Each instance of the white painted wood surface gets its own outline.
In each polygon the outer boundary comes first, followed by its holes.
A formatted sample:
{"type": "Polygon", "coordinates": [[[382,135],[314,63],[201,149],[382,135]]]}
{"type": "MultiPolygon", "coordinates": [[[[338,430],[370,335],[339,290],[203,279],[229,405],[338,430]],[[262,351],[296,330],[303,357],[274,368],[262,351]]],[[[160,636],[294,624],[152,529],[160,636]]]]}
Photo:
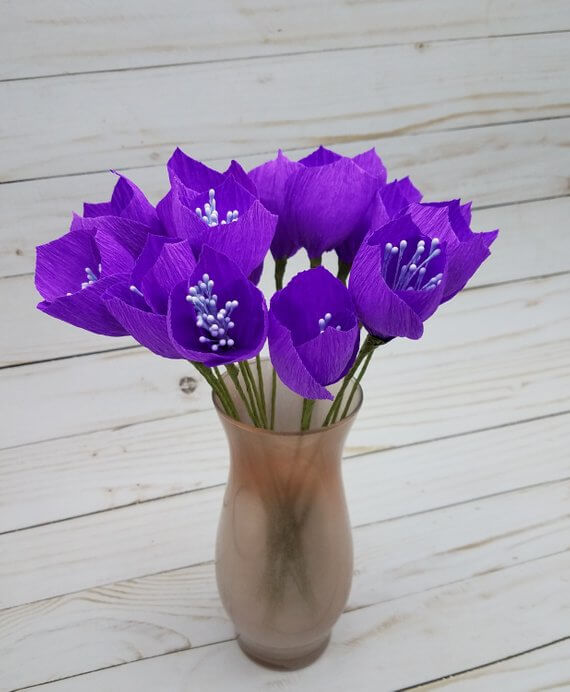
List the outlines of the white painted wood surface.
{"type": "Polygon", "coordinates": [[[157,692],[283,689],[383,691],[405,688],[467,690],[536,690],[570,688],[570,250],[570,147],[569,5],[561,0],[458,3],[451,0],[306,0],[223,0],[217,5],[180,1],[1,1],[0,306],[0,692],[39,686],[45,692],[157,692]],[[280,146],[297,156],[322,142],[349,154],[375,145],[395,177],[409,173],[429,198],[474,198],[476,229],[502,228],[492,258],[467,290],[429,321],[422,342],[393,342],[371,365],[364,408],[347,444],[344,472],[354,531],[356,558],[353,592],[326,654],[309,669],[288,674],[259,669],[242,656],[217,596],[212,564],[214,535],[227,469],[227,452],[206,389],[187,363],[156,359],[127,339],[105,340],[53,321],[34,311],[33,247],[66,231],[72,209],[107,197],[113,181],[106,168],[122,168],[157,201],[165,190],[164,162],[176,144],[222,168],[233,155],[253,167],[280,146]]]}

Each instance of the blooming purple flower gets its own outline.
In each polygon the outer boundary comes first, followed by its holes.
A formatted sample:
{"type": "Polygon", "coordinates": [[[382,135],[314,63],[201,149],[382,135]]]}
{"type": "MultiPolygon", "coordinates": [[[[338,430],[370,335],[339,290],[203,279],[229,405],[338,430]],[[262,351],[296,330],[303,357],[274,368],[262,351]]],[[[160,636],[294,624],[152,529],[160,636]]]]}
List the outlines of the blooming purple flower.
{"type": "Polygon", "coordinates": [[[70,230],[88,230],[98,228],[97,221],[99,217],[115,217],[135,222],[140,227],[145,227],[147,231],[155,234],[162,235],[164,231],[155,209],[142,192],[134,183],[118,173],[119,178],[114,188],[110,202],[99,203],[85,203],[83,217],[75,216],[70,230]]]}
{"type": "Polygon", "coordinates": [[[170,294],[167,321],[170,339],[182,356],[190,360],[202,363],[208,367],[250,359],[261,351],[267,335],[267,309],[263,295],[232,260],[204,244],[197,264],[188,278],[176,284],[170,294]]]}
{"type": "Polygon", "coordinates": [[[279,377],[289,388],[304,397],[314,399],[333,399],[326,387],[342,378],[348,371],[355,359],[359,340],[359,328],[350,296],[345,286],[323,267],[318,267],[296,275],[283,290],[276,292],[271,301],[269,317],[269,348],[272,362],[279,377]]]}
{"type": "Polygon", "coordinates": [[[169,235],[188,240],[195,255],[199,255],[203,246],[207,245],[227,255],[248,275],[258,279],[261,272],[260,268],[267,253],[274,235],[277,218],[266,209],[257,198],[256,187],[236,161],[222,174],[188,157],[177,149],[168,164],[171,184],[171,190],[158,205],[157,210],[169,235]]]}
{"type": "Polygon", "coordinates": [[[362,220],[354,230],[336,249],[340,261],[350,267],[367,232],[376,230],[393,218],[411,203],[420,201],[422,197],[421,193],[412,183],[408,177],[400,180],[395,180],[380,188],[376,193],[362,220]]]}
{"type": "Polygon", "coordinates": [[[187,242],[157,236],[149,235],[146,244],[135,265],[128,281],[124,280],[116,283],[107,290],[103,297],[106,307],[123,328],[139,342],[153,352],[161,356],[171,358],[181,358],[182,356],[172,343],[168,333],[166,317],[170,292],[173,287],[190,276],[196,265],[195,259],[187,242]]]}
{"type": "Polygon", "coordinates": [[[291,161],[279,151],[277,158],[250,171],[250,177],[256,184],[262,201],[269,209],[280,216],[278,228],[272,247],[272,253],[276,259],[284,259],[295,253],[299,247],[305,247],[311,259],[320,257],[324,251],[334,249],[359,227],[377,189],[386,183],[386,172],[381,160],[373,149],[351,158],[342,156],[321,146],[308,156],[296,162],[291,161]]]}
{"type": "Polygon", "coordinates": [[[149,237],[158,238],[164,231],[154,208],[136,185],[120,174],[109,202],[84,204],[84,217],[74,215],[69,233],[47,244],[38,246],[35,279],[38,290],[45,300],[38,304],[39,309],[53,316],[90,331],[113,336],[124,335],[128,332],[107,310],[103,297],[108,290],[126,281],[149,237]]]}
{"type": "Polygon", "coordinates": [[[276,260],[285,259],[295,254],[300,246],[297,238],[290,232],[285,219],[285,194],[287,181],[293,173],[303,169],[303,163],[293,161],[284,155],[280,148],[276,158],[253,169],[249,172],[249,177],[256,185],[261,202],[269,211],[278,216],[278,220],[271,248],[272,255],[276,260]]]}
{"type": "Polygon", "coordinates": [[[433,314],[441,303],[453,297],[464,285],[490,253],[489,247],[498,233],[474,234],[469,230],[459,203],[409,205],[407,212],[386,224],[366,237],[355,259],[350,276],[349,290],[355,305],[359,318],[370,333],[384,339],[402,335],[416,340],[423,335],[423,322],[433,314]]]}
{"type": "Polygon", "coordinates": [[[423,227],[430,238],[437,237],[447,245],[448,265],[448,273],[442,302],[446,302],[456,295],[466,284],[482,263],[490,254],[490,247],[497,237],[498,230],[476,233],[471,230],[469,225],[471,220],[471,202],[462,206],[458,199],[447,202],[412,204],[407,208],[414,223],[423,227]],[[442,222],[435,222],[440,209],[446,209],[447,215],[442,222]]]}
{"type": "MultiPolygon", "coordinates": [[[[171,184],[178,183],[190,190],[197,192],[203,192],[221,185],[228,177],[232,177],[252,194],[257,197],[257,190],[245,171],[237,161],[232,160],[227,170],[221,173],[192,158],[177,148],[167,163],[167,170],[171,184]]],[[[160,209],[164,207],[163,201],[159,205],[160,209]]]]}
{"type": "Polygon", "coordinates": [[[37,289],[44,299],[37,307],[42,311],[52,316],[92,332],[113,336],[125,335],[126,331],[121,326],[107,311],[102,301],[102,297],[106,290],[119,281],[124,279],[123,273],[127,264],[128,251],[113,238],[104,232],[99,232],[95,236],[81,232],[70,232],[58,239],[37,247],[35,281],[37,289]],[[115,245],[120,248],[116,255],[110,249],[115,245]],[[97,240],[101,241],[101,247],[97,245],[97,240]]]}
{"type": "MultiPolygon", "coordinates": [[[[167,165],[171,189],[155,208],[129,179],[120,174],[109,202],[85,203],[82,217],[75,214],[68,234],[37,248],[36,285],[44,299],[38,309],[77,326],[105,335],[130,335],[153,352],[167,358],[189,358],[204,375],[231,416],[234,408],[215,376],[204,368],[245,361],[259,354],[267,337],[272,364],[284,385],[307,399],[334,399],[327,387],[345,377],[324,424],[337,419],[344,392],[355,372],[361,380],[373,349],[398,335],[416,339],[423,335],[424,321],[461,290],[488,255],[498,231],[475,233],[471,230],[471,206],[457,201],[421,203],[422,195],[407,178],[386,184],[386,169],[373,148],[349,159],[321,146],[305,158],[292,162],[279,150],[277,158],[247,172],[234,160],[224,173],[216,171],[176,150],[167,165]],[[334,249],[339,257],[339,277],[350,280],[348,288],[321,266],[300,273],[273,296],[269,313],[262,293],[256,288],[269,247],[276,261],[275,284],[281,288],[287,258],[304,246],[313,265],[319,264],[322,253],[334,249]],[[361,324],[369,332],[359,352],[361,324]]],[[[246,366],[242,367],[253,421],[266,425],[264,414],[257,421],[254,409],[264,400],[246,366]]],[[[241,397],[248,398],[238,385],[238,368],[228,368],[241,397]]],[[[303,406],[301,429],[307,428],[311,406],[303,406]]],[[[344,406],[348,410],[355,388],[344,406]]]]}

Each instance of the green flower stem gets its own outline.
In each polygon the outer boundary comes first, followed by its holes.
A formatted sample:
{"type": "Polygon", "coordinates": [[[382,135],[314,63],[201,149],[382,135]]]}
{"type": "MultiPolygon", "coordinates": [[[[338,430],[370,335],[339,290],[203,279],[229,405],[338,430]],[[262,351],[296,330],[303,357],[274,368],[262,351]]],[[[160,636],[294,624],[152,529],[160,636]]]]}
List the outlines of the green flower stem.
{"type": "Polygon", "coordinates": [[[217,396],[226,414],[233,417],[231,397],[228,402],[228,400],[215,375],[210,368],[197,361],[189,361],[210,385],[217,396]]]}
{"type": "Polygon", "coordinates": [[[270,429],[274,431],[275,417],[276,398],[276,394],[277,374],[274,368],[272,374],[271,399],[271,406],[270,425],[270,429]]]}
{"type": "Polygon", "coordinates": [[[370,351],[364,360],[360,371],[353,384],[353,386],[340,419],[341,420],[345,418],[348,414],[353,399],[355,395],[359,385],[367,369],[372,357],[374,351],[370,351]]]}
{"type": "Polygon", "coordinates": [[[353,377],[361,364],[369,353],[385,342],[377,337],[368,334],[362,346],[352,367],[343,380],[342,384],[324,421],[323,426],[326,426],[336,421],[344,393],[353,377]]]}
{"type": "Polygon", "coordinates": [[[239,371],[235,363],[226,364],[226,369],[238,393],[244,404],[252,422],[257,427],[262,427],[257,417],[256,413],[252,407],[248,398],[244,391],[239,379],[239,371]]]}
{"type": "Polygon", "coordinates": [[[228,409],[232,412],[229,414],[237,420],[241,420],[228,388],[218,367],[214,366],[213,370],[217,378],[220,388],[223,392],[224,397],[228,405],[228,409]]]}
{"type": "Polygon", "coordinates": [[[264,383],[262,370],[261,359],[259,353],[256,357],[256,364],[258,381],[258,385],[261,401],[263,413],[267,428],[267,408],[266,403],[264,383]]]}
{"type": "MultiPolygon", "coordinates": [[[[279,259],[275,260],[275,283],[277,292],[283,288],[283,282],[288,259],[287,256],[279,259]]],[[[271,387],[271,402],[270,424],[270,429],[274,430],[275,418],[276,388],[277,384],[277,376],[275,371],[273,368],[271,387]]]]}
{"type": "Polygon", "coordinates": [[[315,399],[311,399],[303,398],[303,404],[301,420],[301,425],[300,427],[301,431],[306,431],[310,429],[311,419],[313,410],[315,403],[315,399]]]}
{"type": "Polygon", "coordinates": [[[337,278],[341,281],[346,285],[347,279],[350,272],[351,267],[352,266],[342,261],[339,257],[338,264],[337,278]]]}
{"type": "Polygon", "coordinates": [[[260,393],[256,384],[254,376],[248,361],[245,360],[239,363],[240,368],[242,371],[248,392],[252,400],[256,407],[256,411],[259,419],[263,426],[263,427],[267,428],[267,421],[262,404],[260,393]]]}
{"type": "Polygon", "coordinates": [[[259,412],[256,398],[249,379],[247,371],[244,365],[244,360],[238,363],[239,370],[245,384],[246,392],[250,405],[255,417],[257,427],[263,427],[263,421],[259,412]]]}
{"type": "Polygon", "coordinates": [[[275,278],[276,290],[281,290],[283,287],[283,281],[287,263],[287,257],[275,260],[275,278]]]}
{"type": "Polygon", "coordinates": [[[321,266],[322,262],[322,254],[321,256],[310,258],[310,267],[313,268],[321,266]]]}

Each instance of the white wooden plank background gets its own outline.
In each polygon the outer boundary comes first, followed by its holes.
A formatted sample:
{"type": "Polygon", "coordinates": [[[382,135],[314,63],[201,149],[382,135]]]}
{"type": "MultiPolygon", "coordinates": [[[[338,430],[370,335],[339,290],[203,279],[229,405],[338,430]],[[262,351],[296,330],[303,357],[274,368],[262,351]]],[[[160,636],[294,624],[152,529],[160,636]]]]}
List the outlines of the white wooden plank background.
{"type": "Polygon", "coordinates": [[[0,691],[38,687],[46,692],[224,690],[391,690],[395,689],[528,690],[570,687],[570,439],[570,266],[569,235],[570,148],[569,5],[561,0],[458,3],[451,0],[330,0],[223,0],[215,5],[177,0],[115,2],[2,0],[0,83],[2,161],[0,171],[0,306],[0,691]],[[421,343],[393,342],[372,363],[363,411],[347,444],[344,472],[354,531],[356,559],[353,591],[327,653],[309,669],[287,674],[256,668],[237,650],[231,624],[217,599],[212,562],[214,533],[227,470],[227,452],[205,388],[187,363],[158,360],[126,339],[108,340],[79,332],[36,312],[32,277],[35,246],[65,232],[72,210],[109,195],[113,179],[105,170],[121,167],[157,201],[165,190],[164,162],[176,144],[222,168],[232,156],[253,167],[281,146],[297,157],[321,142],[350,155],[375,144],[394,177],[409,173],[429,198],[474,198],[476,229],[502,228],[493,256],[468,289],[431,319],[421,343]]]}

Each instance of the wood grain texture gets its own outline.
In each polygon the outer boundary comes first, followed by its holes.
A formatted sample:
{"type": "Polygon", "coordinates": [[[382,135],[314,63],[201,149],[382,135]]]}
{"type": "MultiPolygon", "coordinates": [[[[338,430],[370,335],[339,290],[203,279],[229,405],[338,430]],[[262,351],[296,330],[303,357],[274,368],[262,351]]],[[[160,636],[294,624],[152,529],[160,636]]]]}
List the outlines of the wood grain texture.
{"type": "MultiPolygon", "coordinates": [[[[427,326],[420,349],[415,341],[397,340],[377,353],[369,370],[369,382],[382,383],[367,390],[367,403],[354,431],[354,443],[364,451],[447,435],[568,410],[570,401],[568,347],[570,308],[567,298],[570,275],[470,290],[442,308],[427,326]],[[382,436],[379,440],[377,420],[382,420],[382,436]]],[[[196,375],[188,362],[160,359],[140,348],[2,370],[0,382],[6,401],[12,402],[2,415],[2,448],[210,409],[208,386],[200,380],[195,392],[183,393],[184,378],[196,375]]],[[[192,416],[187,416],[189,447],[192,434],[192,416]]]]}
{"type": "MultiPolygon", "coordinates": [[[[541,276],[570,270],[570,253],[543,252],[544,246],[555,247],[564,244],[567,234],[567,220],[570,215],[570,196],[520,205],[515,205],[475,211],[473,217],[473,227],[479,230],[501,228],[500,240],[493,248],[492,260],[486,262],[470,283],[469,287],[515,280],[535,276],[541,276]]],[[[33,278],[28,275],[0,279],[0,303],[6,306],[3,317],[4,328],[0,334],[0,367],[86,353],[98,352],[136,345],[130,337],[111,338],[93,334],[52,318],[37,310],[36,305],[40,297],[35,288],[33,278]]],[[[269,300],[274,291],[273,264],[269,259],[260,286],[269,300]]],[[[291,276],[309,267],[305,253],[298,253],[290,262],[286,276],[291,276]]],[[[324,261],[336,274],[337,262],[336,255],[332,252],[324,261]]]]}
{"type": "MultiPolygon", "coordinates": [[[[45,525],[0,536],[0,550],[4,560],[0,568],[0,607],[8,607],[138,576],[200,563],[212,559],[215,531],[223,494],[223,484],[202,490],[45,525]]],[[[526,453],[522,445],[516,450],[527,469],[540,453],[540,443],[554,455],[542,479],[531,469],[517,477],[507,458],[505,471],[496,480],[490,470],[504,454],[508,438],[499,438],[497,451],[491,447],[498,437],[491,432],[480,433],[477,437],[458,437],[455,446],[446,441],[424,446],[415,454],[408,449],[378,457],[371,455],[351,460],[344,466],[346,489],[353,526],[359,526],[396,518],[404,513],[413,515],[518,487],[565,478],[569,475],[564,453],[545,440],[547,431],[531,425],[530,431],[538,435],[535,441],[523,428],[521,434],[526,443],[526,453]],[[490,463],[480,468],[479,456],[470,450],[474,444],[479,452],[486,448],[490,463]],[[403,465],[407,473],[393,473],[391,460],[403,465]],[[434,460],[436,465],[433,475],[420,469],[434,460]],[[437,462],[439,452],[446,461],[437,462]]]]}
{"type": "MultiPolygon", "coordinates": [[[[233,629],[218,600],[213,565],[204,564],[102,586],[0,611],[0,652],[7,684],[18,687],[130,661],[221,641],[233,637],[233,629]],[[31,651],[36,652],[31,667],[24,665],[31,651]]],[[[507,568],[567,550],[570,521],[566,508],[570,490],[570,480],[559,483],[520,491],[392,520],[370,523],[354,530],[355,552],[355,573],[348,611],[390,601],[507,568]]],[[[172,547],[192,561],[192,553],[184,549],[184,538],[190,527],[179,526],[175,534],[168,537],[172,547]]],[[[369,505],[368,518],[384,515],[379,502],[369,505]]],[[[217,516],[213,513],[203,520],[215,526],[217,516]]],[[[426,489],[439,487],[427,480],[426,489]]],[[[361,500],[353,496],[354,505],[361,500]]]]}
{"type": "MultiPolygon", "coordinates": [[[[218,642],[233,636],[233,629],[218,600],[213,563],[203,564],[102,586],[0,611],[0,652],[6,684],[18,687],[157,655],[218,642]],[[32,667],[25,666],[31,651],[35,652],[32,667]]],[[[372,523],[355,529],[355,576],[347,611],[370,606],[504,569],[568,549],[570,522],[566,509],[570,488],[570,480],[560,483],[515,492],[393,520],[372,523]],[[461,535],[455,528],[462,525],[461,535]]],[[[184,535],[189,529],[180,525],[172,542],[184,553],[184,535]]],[[[377,505],[371,505],[369,517],[382,512],[377,505]]],[[[217,517],[213,515],[203,520],[215,525],[217,517]]]]}
{"type": "Polygon", "coordinates": [[[514,5],[506,0],[462,6],[453,0],[439,0],[438,21],[434,22],[432,6],[419,0],[404,3],[393,0],[370,2],[306,0],[285,1],[226,0],[216,3],[215,12],[207,4],[170,0],[157,4],[148,0],[138,0],[137,6],[105,0],[96,2],[61,0],[44,5],[28,0],[5,2],[0,35],[3,55],[0,79],[111,69],[115,70],[154,65],[292,53],[428,40],[554,31],[570,27],[564,12],[568,5],[562,0],[545,0],[538,5],[531,0],[520,0],[514,5]]]}
{"type": "Polygon", "coordinates": [[[570,552],[560,554],[355,611],[345,614],[335,628],[330,646],[322,658],[304,670],[288,673],[263,669],[245,658],[234,641],[181,652],[148,660],[135,662],[44,686],[45,692],[96,692],[119,689],[128,692],[152,692],[165,688],[172,692],[185,692],[190,689],[211,690],[229,687],[237,692],[271,688],[314,691],[325,678],[327,689],[339,692],[357,688],[366,692],[406,687],[422,681],[441,677],[451,672],[449,663],[461,670],[532,648],[549,639],[566,636],[566,623],[560,615],[569,611],[568,582],[570,552]]]}
{"type": "Polygon", "coordinates": [[[196,157],[232,157],[287,148],[363,140],[372,141],[398,134],[566,115],[570,114],[570,93],[566,68],[570,45],[564,33],[531,36],[421,44],[421,48],[408,45],[365,49],[352,53],[349,61],[344,50],[290,57],[285,61],[276,58],[132,71],[0,83],[0,98],[6,105],[5,119],[11,122],[10,136],[5,138],[2,181],[147,165],[165,159],[176,145],[191,149],[196,157]],[[38,129],[37,114],[42,111],[42,127],[38,129]]]}
{"type": "Polygon", "coordinates": [[[421,687],[422,692],[433,690],[444,690],[448,692],[477,692],[483,689],[499,689],[503,692],[519,692],[523,690],[564,690],[570,686],[570,641],[566,640],[490,665],[421,687]]]}
{"type": "MultiPolygon", "coordinates": [[[[0,531],[8,531],[137,503],[221,484],[226,481],[228,454],[222,431],[213,424],[213,411],[194,414],[191,432],[185,416],[8,449],[0,452],[0,485],[3,489],[3,500],[0,506],[0,531]]],[[[359,429],[350,436],[346,447],[345,470],[354,469],[347,478],[353,494],[373,498],[377,487],[368,485],[370,478],[377,478],[386,496],[398,498],[398,507],[406,506],[411,513],[455,501],[563,478],[570,474],[565,452],[570,445],[570,430],[568,414],[474,434],[465,439],[461,437],[435,441],[427,446],[410,446],[357,457],[364,447],[358,444],[359,429]],[[441,482],[443,496],[433,490],[429,497],[421,489],[427,478],[441,482]],[[457,464],[469,477],[469,483],[455,473],[457,464]],[[534,462],[538,456],[544,457],[539,466],[534,462]]],[[[390,434],[387,429],[378,439],[379,444],[388,443],[390,434]]]]}
{"type": "Polygon", "coordinates": [[[0,195],[0,369],[0,484],[0,692],[35,684],[47,692],[161,692],[282,689],[379,692],[398,688],[517,691],[569,687],[570,555],[570,424],[570,255],[566,252],[569,208],[570,87],[568,76],[570,13],[564,0],[493,0],[473,4],[444,0],[291,0],[222,0],[215,6],[178,0],[123,2],[5,0],[2,4],[0,80],[2,157],[0,195]],[[476,229],[502,228],[492,256],[469,289],[428,322],[422,344],[398,340],[381,350],[370,367],[365,406],[347,444],[343,469],[355,540],[355,586],[327,653],[311,668],[288,674],[257,668],[239,652],[217,595],[211,558],[227,467],[227,450],[205,387],[188,363],[163,361],[124,341],[93,337],[35,313],[32,279],[35,246],[62,234],[81,202],[108,199],[113,180],[107,168],[123,168],[156,202],[167,188],[163,164],[176,145],[222,169],[236,156],[249,168],[272,156],[278,146],[297,158],[321,142],[349,155],[376,145],[393,178],[409,174],[428,199],[474,199],[476,229]]]}
{"type": "MultiPolygon", "coordinates": [[[[428,133],[335,145],[335,149],[350,156],[375,145],[393,177],[403,177],[409,174],[428,199],[448,199],[459,196],[475,200],[475,206],[494,205],[568,194],[570,187],[568,171],[568,148],[570,144],[570,117],[558,120],[493,126],[462,131],[428,133]]],[[[0,276],[33,272],[36,245],[52,240],[68,230],[72,210],[81,211],[82,201],[97,201],[109,198],[115,179],[109,172],[33,181],[0,186],[0,276]]],[[[164,166],[127,170],[128,174],[146,193],[155,204],[168,189],[164,166]]],[[[267,154],[245,156],[239,158],[248,169],[274,156],[272,152],[267,154]]],[[[223,169],[227,166],[227,159],[211,161],[215,167],[223,169]]],[[[309,152],[305,149],[289,152],[294,159],[309,152]]]]}

